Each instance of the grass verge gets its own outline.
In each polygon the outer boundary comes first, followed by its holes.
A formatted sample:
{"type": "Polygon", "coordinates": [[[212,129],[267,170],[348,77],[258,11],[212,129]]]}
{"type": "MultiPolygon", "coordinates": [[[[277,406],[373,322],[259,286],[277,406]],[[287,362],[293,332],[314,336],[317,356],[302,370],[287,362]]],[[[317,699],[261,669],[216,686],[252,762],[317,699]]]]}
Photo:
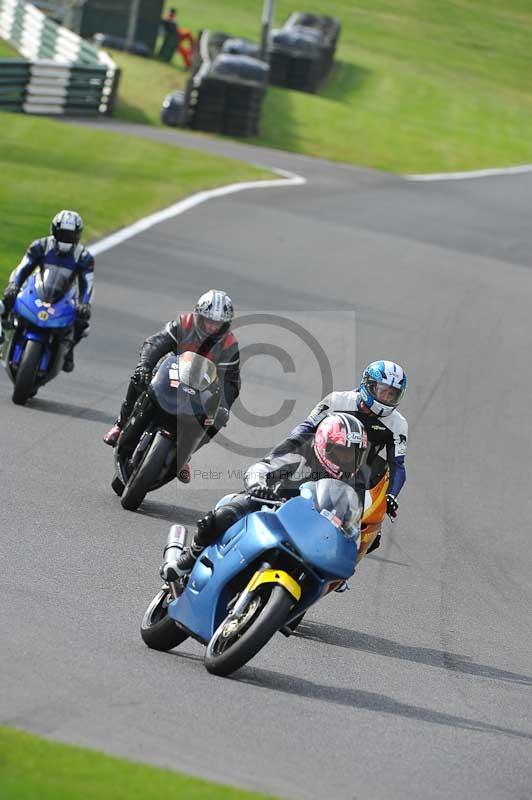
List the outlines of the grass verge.
{"type": "MultiPolygon", "coordinates": [[[[529,0],[508,0],[502,5],[496,0],[439,0],[438,4],[419,0],[327,0],[308,0],[304,10],[337,16],[343,25],[335,69],[318,96],[271,88],[265,104],[261,136],[252,141],[277,148],[398,172],[449,171],[532,162],[532,49],[528,38],[532,25],[532,7],[529,0]]],[[[167,92],[183,86],[186,79],[178,54],[170,65],[113,51],[113,55],[123,70],[117,116],[130,121],[158,124],[162,99],[167,92]]],[[[262,4],[254,0],[234,0],[230,4],[214,0],[183,0],[179,4],[179,23],[195,32],[204,27],[258,40],[262,4]]],[[[293,0],[277,0],[275,24],[279,26],[293,9],[293,0]]]]}
{"type": "Polygon", "coordinates": [[[148,124],[161,125],[160,118],[162,101],[167,93],[184,87],[186,80],[185,70],[173,64],[168,64],[152,59],[148,59],[109,49],[109,53],[122,71],[120,81],[119,93],[115,116],[126,121],[148,124]]]}
{"type": "MultiPolygon", "coordinates": [[[[337,16],[343,25],[335,70],[318,96],[276,89],[268,93],[259,144],[399,172],[415,172],[480,168],[532,162],[532,51],[529,33],[532,27],[532,6],[529,0],[442,0],[432,4],[422,0],[327,0],[308,0],[303,9],[337,16]]],[[[183,0],[178,4],[180,24],[196,31],[204,27],[258,40],[262,4],[254,0],[234,0],[227,4],[217,0],[183,0]]],[[[293,0],[277,0],[275,24],[280,25],[294,8],[293,0]]]]}
{"type": "Polygon", "coordinates": [[[267,800],[267,796],[234,789],[169,771],[131,762],[83,748],[55,743],[18,730],[0,727],[0,780],[2,800],[104,800],[159,800],[163,797],[178,800],[267,800]]]}
{"type": "Polygon", "coordinates": [[[10,46],[6,41],[0,38],[0,58],[22,58],[15,49],[10,46]]]}
{"type": "Polygon", "coordinates": [[[133,137],[70,126],[60,122],[17,114],[0,113],[0,218],[4,223],[0,229],[0,282],[4,282],[12,268],[21,258],[27,245],[36,238],[47,234],[51,218],[61,208],[73,208],[81,213],[86,223],[84,241],[90,241],[126,225],[147,214],[172,204],[181,198],[200,190],[235,182],[273,177],[270,172],[230,160],[133,137]]]}

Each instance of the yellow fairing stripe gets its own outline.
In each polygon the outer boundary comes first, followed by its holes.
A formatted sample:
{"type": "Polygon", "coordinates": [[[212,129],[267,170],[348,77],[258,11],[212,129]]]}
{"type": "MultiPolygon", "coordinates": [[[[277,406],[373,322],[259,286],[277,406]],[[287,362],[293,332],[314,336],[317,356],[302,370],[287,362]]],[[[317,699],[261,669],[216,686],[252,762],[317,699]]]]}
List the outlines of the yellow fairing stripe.
{"type": "Polygon", "coordinates": [[[262,584],[269,583],[276,583],[283,586],[298,602],[302,593],[301,587],[289,574],[281,570],[267,569],[265,570],[256,572],[246,587],[246,591],[252,591],[262,584]]]}

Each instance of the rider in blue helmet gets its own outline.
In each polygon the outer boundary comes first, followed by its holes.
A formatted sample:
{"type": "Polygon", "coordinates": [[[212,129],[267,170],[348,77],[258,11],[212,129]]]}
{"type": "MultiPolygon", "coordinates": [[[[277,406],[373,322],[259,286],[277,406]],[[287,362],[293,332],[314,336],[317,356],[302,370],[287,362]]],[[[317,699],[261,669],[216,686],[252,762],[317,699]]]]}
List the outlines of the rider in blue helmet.
{"type": "Polygon", "coordinates": [[[407,378],[402,367],[394,362],[382,360],[373,362],[366,367],[363,373],[359,389],[361,399],[367,409],[374,415],[381,418],[390,416],[402,400],[407,387],[407,378]]]}
{"type": "MultiPolygon", "coordinates": [[[[404,396],[407,385],[406,373],[399,364],[387,360],[373,361],[364,369],[359,387],[353,390],[330,392],[271,454],[277,457],[302,446],[314,436],[317,427],[324,418],[331,414],[345,413],[352,414],[364,424],[368,439],[368,453],[365,479],[367,488],[376,486],[388,470],[389,478],[386,499],[386,509],[390,518],[396,519],[398,510],[397,497],[406,480],[405,458],[408,440],[408,425],[406,419],[397,409],[404,396]],[[379,455],[383,450],[385,454],[384,458],[379,455]]],[[[380,542],[380,532],[368,551],[376,549],[380,542]]]]}

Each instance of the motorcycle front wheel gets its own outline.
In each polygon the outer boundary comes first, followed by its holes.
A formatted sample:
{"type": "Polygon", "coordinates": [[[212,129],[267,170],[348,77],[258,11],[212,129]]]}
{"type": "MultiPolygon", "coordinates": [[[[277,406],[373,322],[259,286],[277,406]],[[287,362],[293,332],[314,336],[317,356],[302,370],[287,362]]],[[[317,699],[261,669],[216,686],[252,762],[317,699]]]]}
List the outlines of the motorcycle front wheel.
{"type": "Polygon", "coordinates": [[[30,397],[34,395],[36,390],[35,386],[37,378],[37,374],[43,351],[43,346],[41,342],[33,340],[29,340],[26,344],[22,358],[16,374],[14,389],[12,397],[13,403],[20,405],[24,405],[30,397]]]}
{"type": "Polygon", "coordinates": [[[175,449],[175,444],[170,440],[157,433],[154,439],[140,463],[133,471],[123,491],[121,498],[121,503],[124,509],[132,511],[136,510],[142,502],[147,494],[157,482],[161,475],[171,451],[175,449]]]}
{"type": "Polygon", "coordinates": [[[253,593],[247,606],[237,618],[230,614],[218,628],[209,642],[204,661],[205,667],[210,673],[221,676],[227,676],[241,667],[257,654],[283,625],[295,601],[283,586],[276,584],[265,584],[253,593]]]}

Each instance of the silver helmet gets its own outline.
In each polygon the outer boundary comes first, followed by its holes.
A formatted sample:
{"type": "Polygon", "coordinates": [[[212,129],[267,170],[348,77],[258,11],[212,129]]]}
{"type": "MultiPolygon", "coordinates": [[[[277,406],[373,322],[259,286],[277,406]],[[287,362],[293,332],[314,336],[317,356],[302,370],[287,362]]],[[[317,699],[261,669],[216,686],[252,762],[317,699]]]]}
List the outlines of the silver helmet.
{"type": "Polygon", "coordinates": [[[234,307],[231,299],[223,290],[217,289],[210,289],[197,300],[194,309],[194,317],[196,330],[202,337],[209,336],[220,336],[226,333],[229,329],[234,316],[234,307]]]}
{"type": "Polygon", "coordinates": [[[54,217],[51,223],[50,232],[56,242],[56,247],[60,253],[67,254],[79,243],[83,229],[83,221],[81,217],[77,212],[70,210],[60,210],[54,217]]]}

